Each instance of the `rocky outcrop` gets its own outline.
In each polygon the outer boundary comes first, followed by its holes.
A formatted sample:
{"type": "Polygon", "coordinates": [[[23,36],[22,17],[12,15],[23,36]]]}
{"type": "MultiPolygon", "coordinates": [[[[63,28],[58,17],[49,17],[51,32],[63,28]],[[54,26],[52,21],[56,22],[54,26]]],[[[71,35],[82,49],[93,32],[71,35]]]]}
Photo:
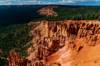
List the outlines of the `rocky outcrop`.
{"type": "Polygon", "coordinates": [[[39,25],[34,29],[30,32],[33,34],[32,46],[31,49],[34,48],[35,48],[34,52],[29,53],[28,59],[32,61],[33,63],[34,64],[38,62],[41,62],[43,64],[47,64],[58,63],[62,65],[62,66],[66,66],[67,65],[72,66],[69,64],[73,63],[74,63],[72,59],[74,58],[75,59],[74,55],[75,56],[78,53],[86,46],[94,46],[98,44],[99,44],[100,40],[99,34],[100,32],[100,28],[99,21],[94,21],[96,20],[91,21],[87,20],[88,21],[84,20],[83,21],[81,20],[75,20],[77,21],[73,20],[66,20],[64,21],[59,21],[55,22],[51,21],[52,22],[45,21],[41,21],[40,25],[39,25]],[[70,58],[71,62],[64,60],[67,59],[70,58]],[[62,61],[63,55],[64,54],[65,56],[63,60],[62,61]],[[65,55],[69,54],[68,55],[68,56],[65,55]],[[68,62],[70,63],[67,63],[68,62]]]}
{"type": "Polygon", "coordinates": [[[27,49],[28,53],[28,57],[25,59],[21,58],[16,52],[12,51],[9,54],[8,58],[9,62],[9,66],[24,66],[41,66],[45,65],[46,66],[50,65],[51,66],[84,66],[100,66],[99,61],[100,63],[100,52],[98,52],[98,51],[100,47],[100,21],[92,20],[74,20],[56,21],[45,21],[45,20],[37,23],[37,25],[33,26],[35,25],[31,22],[32,23],[28,25],[31,25],[32,29],[29,34],[32,38],[32,41],[30,41],[31,45],[32,46],[27,49]]]}
{"type": "Polygon", "coordinates": [[[31,47],[35,48],[34,54],[32,56],[36,56],[33,58],[34,57],[30,57],[31,55],[30,53],[29,59],[31,60],[34,59],[33,63],[34,62],[36,61],[37,63],[37,61],[40,62],[40,61],[44,63],[46,63],[47,59],[48,56],[57,51],[64,46],[64,45],[66,41],[64,41],[68,39],[66,37],[67,35],[63,33],[61,33],[65,31],[66,30],[62,29],[64,27],[60,26],[60,23],[55,22],[57,23],[50,23],[46,21],[42,21],[44,22],[41,22],[41,24],[33,30],[31,31],[34,37],[32,41],[33,41],[32,44],[33,42],[33,46],[31,47]]]}
{"type": "Polygon", "coordinates": [[[7,61],[8,59],[8,65],[11,66],[31,66],[31,61],[30,61],[27,59],[22,58],[15,50],[11,50],[8,55],[7,61]]]}

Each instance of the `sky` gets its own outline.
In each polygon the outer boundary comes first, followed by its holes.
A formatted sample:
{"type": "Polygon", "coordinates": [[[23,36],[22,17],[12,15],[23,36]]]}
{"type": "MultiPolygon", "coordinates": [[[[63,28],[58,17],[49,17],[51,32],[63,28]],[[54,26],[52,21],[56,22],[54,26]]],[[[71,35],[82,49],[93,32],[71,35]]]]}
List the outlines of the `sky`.
{"type": "Polygon", "coordinates": [[[52,4],[65,5],[99,5],[100,7],[100,0],[0,0],[0,5],[37,5],[42,4],[40,5],[44,4],[42,5],[52,4]]]}

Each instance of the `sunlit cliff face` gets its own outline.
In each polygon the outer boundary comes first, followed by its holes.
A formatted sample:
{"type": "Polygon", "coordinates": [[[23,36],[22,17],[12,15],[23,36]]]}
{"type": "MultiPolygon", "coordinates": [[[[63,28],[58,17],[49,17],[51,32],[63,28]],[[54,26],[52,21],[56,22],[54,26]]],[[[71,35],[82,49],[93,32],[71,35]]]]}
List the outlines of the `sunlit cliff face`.
{"type": "Polygon", "coordinates": [[[96,53],[96,49],[97,51],[100,50],[96,48],[100,48],[100,30],[100,21],[91,20],[93,21],[87,20],[66,20],[64,21],[53,21],[41,21],[36,28],[32,29],[31,33],[33,38],[32,41],[32,45],[28,50],[28,52],[29,56],[27,57],[32,63],[34,65],[39,64],[37,65],[41,66],[41,64],[49,65],[53,66],[53,64],[60,66],[85,66],[90,64],[90,66],[92,66],[94,62],[95,63],[94,66],[99,66],[99,65],[97,61],[98,59],[96,58],[100,58],[100,53],[96,53]]]}

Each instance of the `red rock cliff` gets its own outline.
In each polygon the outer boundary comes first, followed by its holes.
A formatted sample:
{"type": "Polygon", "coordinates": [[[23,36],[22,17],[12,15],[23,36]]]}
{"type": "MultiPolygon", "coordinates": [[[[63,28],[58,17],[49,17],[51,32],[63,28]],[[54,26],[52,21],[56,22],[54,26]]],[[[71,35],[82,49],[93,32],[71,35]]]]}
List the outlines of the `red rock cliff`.
{"type": "Polygon", "coordinates": [[[31,47],[29,47],[27,51],[28,51],[28,57],[25,59],[21,58],[16,52],[12,51],[9,54],[8,58],[9,62],[9,66],[42,66],[44,65],[49,66],[47,65],[54,66],[100,66],[100,54],[99,50],[100,46],[100,21],[94,20],[67,20],[63,21],[44,21],[38,22],[36,26],[34,26],[34,22],[32,25],[32,23],[28,24],[32,26],[32,30],[30,32],[30,36],[32,37],[32,41],[30,41],[31,45],[31,47]]]}
{"type": "MultiPolygon", "coordinates": [[[[31,47],[28,49],[29,53],[28,59],[32,61],[33,63],[33,64],[41,62],[41,64],[50,64],[52,65],[54,63],[60,64],[62,66],[73,66],[77,65],[82,66],[82,62],[84,66],[84,62],[91,60],[89,58],[88,60],[87,53],[91,51],[91,54],[93,49],[94,52],[93,53],[97,52],[96,51],[96,50],[100,50],[95,48],[95,47],[99,46],[100,40],[100,35],[99,37],[100,31],[100,21],[92,20],[93,21],[89,20],[67,20],[63,21],[59,21],[55,22],[51,21],[52,22],[44,21],[40,22],[40,23],[36,28],[31,31],[33,38],[32,43],[32,47],[31,47]],[[33,49],[31,48],[35,48],[35,51],[33,52],[29,52],[33,49]],[[86,58],[86,59],[83,58],[87,57],[86,58]]],[[[90,53],[89,55],[91,59],[93,58],[92,57],[90,53]]],[[[95,61],[95,59],[93,59],[94,63],[95,61]]],[[[87,62],[87,66],[89,63],[89,62],[87,62]]],[[[93,57],[95,58],[95,54],[93,57]]],[[[92,64],[90,61],[91,64],[89,65],[93,65],[92,64]]],[[[100,57],[99,55],[97,58],[100,57]]]]}

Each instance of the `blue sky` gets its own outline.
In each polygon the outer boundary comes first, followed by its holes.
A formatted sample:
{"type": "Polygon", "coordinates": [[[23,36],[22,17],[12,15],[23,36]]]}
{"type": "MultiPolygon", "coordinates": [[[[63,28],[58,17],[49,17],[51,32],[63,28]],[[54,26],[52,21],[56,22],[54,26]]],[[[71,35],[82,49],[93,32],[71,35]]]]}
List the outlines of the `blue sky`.
{"type": "Polygon", "coordinates": [[[0,0],[0,5],[30,5],[43,4],[58,4],[71,5],[100,5],[100,0],[0,0]]]}

